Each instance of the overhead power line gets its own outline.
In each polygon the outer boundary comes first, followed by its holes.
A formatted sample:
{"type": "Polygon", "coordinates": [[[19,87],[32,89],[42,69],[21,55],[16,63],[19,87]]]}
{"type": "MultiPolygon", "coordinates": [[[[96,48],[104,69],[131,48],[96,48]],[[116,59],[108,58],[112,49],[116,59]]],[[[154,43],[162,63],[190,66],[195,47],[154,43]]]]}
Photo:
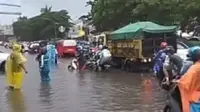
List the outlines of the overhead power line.
{"type": "Polygon", "coordinates": [[[0,12],[0,14],[11,15],[21,15],[23,13],[19,12],[0,12]]]}
{"type": "Polygon", "coordinates": [[[9,4],[4,3],[0,3],[0,5],[13,7],[21,7],[21,5],[9,4]]]}

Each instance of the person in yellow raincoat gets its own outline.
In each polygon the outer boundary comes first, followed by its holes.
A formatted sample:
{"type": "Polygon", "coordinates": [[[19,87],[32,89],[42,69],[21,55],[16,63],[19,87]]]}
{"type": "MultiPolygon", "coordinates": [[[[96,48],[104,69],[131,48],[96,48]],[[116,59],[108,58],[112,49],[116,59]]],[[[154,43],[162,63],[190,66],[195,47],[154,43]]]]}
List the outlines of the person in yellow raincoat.
{"type": "Polygon", "coordinates": [[[191,50],[190,56],[194,62],[194,63],[182,77],[177,81],[181,96],[182,104],[182,111],[185,112],[200,112],[200,47],[195,47],[197,48],[191,50]]]}
{"type": "Polygon", "coordinates": [[[22,84],[24,74],[23,74],[24,72],[27,73],[27,71],[24,64],[27,60],[26,59],[22,54],[20,51],[21,51],[21,45],[17,44],[14,44],[12,47],[13,50],[11,54],[6,61],[5,72],[6,70],[6,77],[7,83],[10,89],[20,89],[22,84]]]}

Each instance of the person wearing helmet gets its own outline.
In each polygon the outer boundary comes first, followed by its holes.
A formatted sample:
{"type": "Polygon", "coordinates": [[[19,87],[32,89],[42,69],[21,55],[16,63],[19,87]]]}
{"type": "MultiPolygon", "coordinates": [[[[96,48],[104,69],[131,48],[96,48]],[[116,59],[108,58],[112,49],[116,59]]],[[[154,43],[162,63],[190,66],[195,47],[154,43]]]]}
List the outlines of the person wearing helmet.
{"type": "Polygon", "coordinates": [[[96,51],[97,54],[101,52],[103,49],[103,45],[99,45],[98,48],[97,53],[96,51]]]}
{"type": "Polygon", "coordinates": [[[181,69],[183,65],[183,61],[180,56],[176,55],[175,53],[175,49],[171,46],[167,46],[164,50],[165,53],[166,51],[166,55],[165,60],[163,64],[163,67],[164,77],[161,78],[164,78],[165,77],[167,85],[168,83],[169,85],[170,80],[172,80],[173,76],[175,76],[179,75],[181,69]]]}
{"type": "Polygon", "coordinates": [[[182,103],[182,112],[197,112],[199,111],[200,103],[200,48],[197,48],[192,50],[191,51],[189,55],[190,55],[191,59],[194,63],[188,70],[179,80],[175,81],[178,85],[180,91],[182,103]]]}
{"type": "Polygon", "coordinates": [[[160,72],[159,74],[159,72],[163,71],[161,70],[163,66],[164,61],[166,56],[166,52],[165,54],[164,50],[167,46],[167,43],[166,42],[162,42],[160,45],[160,50],[155,54],[154,61],[155,62],[153,67],[154,75],[159,77],[160,72]]]}
{"type": "Polygon", "coordinates": [[[48,48],[43,48],[42,53],[41,51],[41,56],[39,60],[40,65],[39,63],[40,66],[38,67],[40,67],[40,71],[41,81],[50,81],[50,76],[49,75],[50,69],[50,65],[49,61],[50,63],[50,58],[47,52],[48,52],[47,49],[48,48]]]}
{"type": "Polygon", "coordinates": [[[169,45],[165,42],[161,42],[160,47],[162,49],[164,49],[169,45]]]}
{"type": "MultiPolygon", "coordinates": [[[[83,68],[86,61],[86,60],[84,56],[84,47],[83,49],[84,44],[83,46],[80,41],[77,46],[77,51],[76,56],[74,60],[77,60],[78,64],[78,69],[81,70],[83,68]]],[[[73,60],[72,59],[72,61],[73,61],[73,60]]]]}
{"type": "Polygon", "coordinates": [[[185,61],[184,59],[183,65],[182,69],[181,67],[180,75],[184,75],[187,71],[193,64],[192,58],[191,55],[194,50],[199,49],[200,49],[200,47],[198,46],[193,46],[195,47],[191,47],[188,51],[187,57],[188,57],[185,61]]]}
{"type": "Polygon", "coordinates": [[[112,57],[111,53],[106,46],[103,46],[101,52],[99,53],[100,59],[98,60],[97,61],[98,64],[101,69],[104,70],[104,66],[105,64],[109,64],[111,60],[111,55],[112,57]]]}

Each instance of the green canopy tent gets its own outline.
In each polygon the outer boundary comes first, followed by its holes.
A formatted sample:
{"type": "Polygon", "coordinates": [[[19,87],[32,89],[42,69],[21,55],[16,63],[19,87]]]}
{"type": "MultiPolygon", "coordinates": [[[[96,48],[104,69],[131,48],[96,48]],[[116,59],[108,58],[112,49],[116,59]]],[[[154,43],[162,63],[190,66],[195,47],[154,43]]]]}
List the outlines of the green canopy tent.
{"type": "Polygon", "coordinates": [[[159,25],[149,21],[144,21],[146,22],[135,22],[137,23],[130,24],[119,29],[111,33],[112,39],[112,40],[116,40],[133,39],[137,39],[141,37],[144,32],[151,33],[166,33],[175,32],[177,28],[177,26],[165,26],[159,25]]]}

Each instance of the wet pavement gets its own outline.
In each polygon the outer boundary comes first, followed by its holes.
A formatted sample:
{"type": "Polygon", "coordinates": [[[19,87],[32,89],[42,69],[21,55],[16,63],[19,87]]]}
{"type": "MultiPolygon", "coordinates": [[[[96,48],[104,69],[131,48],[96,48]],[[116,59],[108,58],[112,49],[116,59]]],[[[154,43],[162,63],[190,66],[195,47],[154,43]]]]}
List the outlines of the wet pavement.
{"type": "Polygon", "coordinates": [[[0,112],[160,112],[163,107],[165,103],[165,93],[161,90],[160,90],[156,81],[150,74],[144,74],[138,73],[136,74],[123,72],[119,70],[111,70],[107,72],[99,73],[85,71],[81,73],[68,71],[67,66],[71,59],[60,59],[59,62],[60,62],[58,67],[53,68],[51,74],[52,80],[49,84],[47,83],[41,83],[39,74],[38,65],[34,59],[36,55],[25,54],[28,60],[27,64],[27,68],[29,73],[25,76],[23,87],[21,91],[9,91],[5,89],[5,77],[2,73],[0,76],[0,112]]]}

